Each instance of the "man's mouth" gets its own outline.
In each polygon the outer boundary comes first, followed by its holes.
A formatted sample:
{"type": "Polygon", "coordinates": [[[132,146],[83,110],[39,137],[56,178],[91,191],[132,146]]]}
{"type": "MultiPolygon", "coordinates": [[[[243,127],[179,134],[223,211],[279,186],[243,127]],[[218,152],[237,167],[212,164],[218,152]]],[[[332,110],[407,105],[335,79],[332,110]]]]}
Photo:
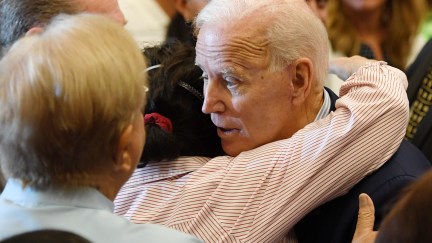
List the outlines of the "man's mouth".
{"type": "Polygon", "coordinates": [[[238,132],[238,129],[228,128],[218,127],[218,133],[222,133],[226,135],[238,132]]]}

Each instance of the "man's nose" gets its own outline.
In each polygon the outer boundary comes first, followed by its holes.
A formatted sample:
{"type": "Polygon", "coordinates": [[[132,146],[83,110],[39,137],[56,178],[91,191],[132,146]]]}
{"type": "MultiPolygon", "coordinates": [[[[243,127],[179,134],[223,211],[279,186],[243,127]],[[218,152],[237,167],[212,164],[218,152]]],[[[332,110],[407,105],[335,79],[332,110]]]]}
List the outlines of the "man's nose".
{"type": "Polygon", "coordinates": [[[217,82],[213,81],[208,81],[204,86],[204,100],[202,108],[202,112],[206,114],[217,113],[223,112],[225,108],[224,104],[222,100],[223,96],[223,90],[218,86],[217,82]]]}

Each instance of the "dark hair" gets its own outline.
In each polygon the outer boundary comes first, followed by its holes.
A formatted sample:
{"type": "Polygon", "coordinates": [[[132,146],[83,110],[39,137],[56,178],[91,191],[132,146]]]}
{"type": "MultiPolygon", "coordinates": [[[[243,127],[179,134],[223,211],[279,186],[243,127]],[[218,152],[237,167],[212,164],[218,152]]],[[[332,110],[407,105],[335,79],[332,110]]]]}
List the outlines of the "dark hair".
{"type": "Polygon", "coordinates": [[[147,58],[149,67],[160,64],[161,67],[152,69],[148,71],[149,79],[149,91],[147,95],[147,105],[145,111],[146,114],[153,113],[158,113],[170,119],[173,125],[173,129],[172,133],[167,132],[155,124],[151,123],[146,124],[146,142],[141,160],[145,162],[152,161],[171,160],[181,156],[200,156],[213,157],[224,154],[215,126],[211,121],[210,116],[201,112],[203,101],[199,96],[203,96],[203,90],[202,71],[195,64],[195,50],[192,46],[178,42],[172,42],[158,46],[145,49],[144,54],[147,58]],[[186,88],[178,84],[181,82],[193,88],[186,88]]]}
{"type": "Polygon", "coordinates": [[[28,232],[16,235],[6,239],[0,241],[2,243],[37,243],[41,242],[48,243],[56,243],[60,242],[65,243],[90,243],[90,241],[76,234],[70,232],[59,230],[39,230],[37,231],[28,232]]]}
{"type": "Polygon", "coordinates": [[[75,0],[0,0],[0,38],[1,50],[0,54],[4,53],[7,48],[25,34],[30,28],[37,26],[45,26],[56,16],[61,13],[72,14],[79,12],[78,5],[75,0]]]}
{"type": "Polygon", "coordinates": [[[423,243],[432,242],[431,225],[432,227],[432,171],[429,171],[416,182],[408,187],[401,199],[396,204],[383,221],[377,237],[376,243],[385,243],[389,242],[396,243],[414,242],[419,243],[423,243]]]}
{"type": "Polygon", "coordinates": [[[1,170],[1,167],[0,170],[0,194],[1,194],[4,188],[5,184],[5,179],[3,174],[1,170]]]}
{"type": "Polygon", "coordinates": [[[166,42],[168,43],[178,41],[192,45],[196,45],[196,38],[193,34],[193,28],[191,23],[187,23],[183,16],[181,14],[177,13],[176,14],[171,20],[168,26],[167,31],[165,43],[166,42]]]}

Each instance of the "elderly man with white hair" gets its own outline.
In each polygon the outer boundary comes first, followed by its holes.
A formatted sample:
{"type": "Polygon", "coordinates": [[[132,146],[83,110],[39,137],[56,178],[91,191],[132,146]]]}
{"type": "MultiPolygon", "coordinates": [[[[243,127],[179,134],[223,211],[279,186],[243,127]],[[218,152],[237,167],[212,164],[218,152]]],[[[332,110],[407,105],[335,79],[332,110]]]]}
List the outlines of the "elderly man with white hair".
{"type": "Polygon", "coordinates": [[[210,159],[194,172],[182,174],[181,180],[171,183],[147,185],[141,180],[130,181],[123,187],[115,201],[116,212],[137,223],[151,222],[158,223],[195,235],[206,242],[280,242],[299,220],[314,208],[346,192],[364,177],[379,168],[395,153],[403,138],[408,115],[407,101],[405,93],[406,77],[402,72],[383,63],[370,61],[359,57],[348,59],[342,64],[341,70],[351,73],[357,70],[345,83],[334,112],[330,112],[331,102],[329,92],[323,88],[323,80],[327,72],[328,62],[328,42],[325,28],[303,0],[219,0],[210,2],[199,14],[196,20],[197,39],[196,52],[196,63],[203,71],[205,101],[201,110],[210,115],[220,137],[223,149],[229,155],[210,159]]]}

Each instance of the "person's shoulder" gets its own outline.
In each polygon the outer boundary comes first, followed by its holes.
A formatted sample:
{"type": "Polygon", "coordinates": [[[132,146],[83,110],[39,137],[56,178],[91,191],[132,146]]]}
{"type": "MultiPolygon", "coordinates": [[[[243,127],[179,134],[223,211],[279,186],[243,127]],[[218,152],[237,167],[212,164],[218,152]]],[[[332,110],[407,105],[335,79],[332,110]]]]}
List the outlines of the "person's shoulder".
{"type": "Polygon", "coordinates": [[[129,233],[127,234],[130,239],[128,239],[128,242],[139,242],[140,239],[142,241],[144,238],[146,242],[165,243],[169,243],[173,242],[180,243],[189,243],[194,242],[198,243],[203,242],[194,236],[163,226],[154,224],[138,224],[130,228],[129,233]]]}
{"type": "Polygon", "coordinates": [[[402,188],[410,184],[431,168],[431,165],[422,152],[409,142],[405,140],[403,140],[397,151],[379,170],[367,177],[368,179],[364,180],[364,184],[363,188],[373,189],[377,195],[384,195],[392,197],[396,193],[402,188]]]}
{"type": "Polygon", "coordinates": [[[431,165],[429,161],[421,151],[409,141],[403,140],[400,146],[394,155],[390,159],[387,163],[394,163],[398,165],[407,175],[413,175],[417,177],[422,174],[427,170],[431,168],[431,165]]]}
{"type": "Polygon", "coordinates": [[[102,219],[105,223],[100,223],[100,226],[96,226],[95,230],[99,232],[97,235],[93,234],[92,237],[87,237],[95,242],[140,242],[169,243],[173,242],[180,243],[188,243],[203,242],[193,236],[161,225],[142,223],[143,224],[134,223],[123,217],[112,214],[110,215],[106,214],[105,217],[100,217],[97,221],[101,222],[102,219]],[[106,232],[101,235],[101,231],[106,232]]]}

